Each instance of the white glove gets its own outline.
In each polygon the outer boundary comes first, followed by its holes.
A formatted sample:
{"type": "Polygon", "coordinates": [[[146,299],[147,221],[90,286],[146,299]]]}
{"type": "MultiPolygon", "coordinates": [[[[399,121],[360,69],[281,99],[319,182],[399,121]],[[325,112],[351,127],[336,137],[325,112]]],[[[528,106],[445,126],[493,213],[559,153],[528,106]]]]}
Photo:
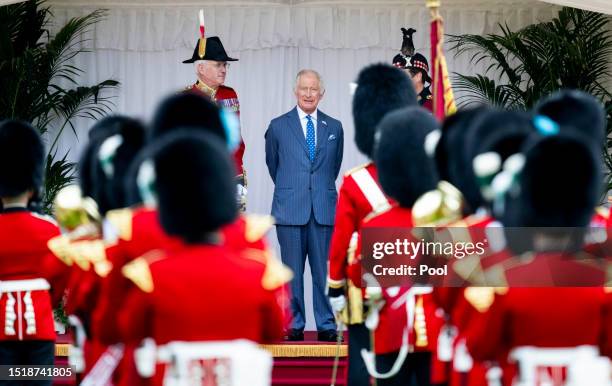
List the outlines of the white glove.
{"type": "Polygon", "coordinates": [[[341,295],[337,297],[330,297],[329,300],[334,313],[339,313],[345,308],[347,303],[344,295],[341,295]]]}
{"type": "Polygon", "coordinates": [[[239,202],[242,198],[247,196],[247,189],[243,185],[239,184],[236,185],[237,189],[237,196],[239,202]]]}

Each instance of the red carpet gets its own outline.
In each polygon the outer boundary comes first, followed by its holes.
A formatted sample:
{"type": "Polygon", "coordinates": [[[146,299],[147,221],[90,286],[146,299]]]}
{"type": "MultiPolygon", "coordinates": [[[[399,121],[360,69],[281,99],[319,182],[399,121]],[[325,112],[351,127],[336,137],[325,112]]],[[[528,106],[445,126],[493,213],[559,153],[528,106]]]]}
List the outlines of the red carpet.
{"type": "MultiPolygon", "coordinates": [[[[280,342],[276,344],[265,345],[261,346],[271,352],[274,357],[273,379],[271,383],[275,386],[301,386],[330,385],[334,360],[337,350],[336,343],[320,342],[316,341],[316,332],[305,332],[305,342],[280,342]]],[[[340,349],[340,358],[335,386],[345,385],[347,348],[346,344],[341,344],[340,349]]],[[[67,364],[68,344],[68,336],[58,336],[56,351],[56,364],[67,364]]],[[[74,385],[75,381],[57,381],[53,385],[74,385]]]]}
{"type": "MultiPolygon", "coordinates": [[[[282,342],[272,345],[265,345],[264,348],[268,349],[274,357],[274,364],[272,382],[273,386],[287,386],[330,385],[331,381],[334,358],[337,352],[336,343],[320,342],[316,340],[316,332],[305,332],[305,342],[282,342]]],[[[347,345],[343,343],[340,347],[340,358],[335,385],[345,385],[347,360],[347,345]]]]}

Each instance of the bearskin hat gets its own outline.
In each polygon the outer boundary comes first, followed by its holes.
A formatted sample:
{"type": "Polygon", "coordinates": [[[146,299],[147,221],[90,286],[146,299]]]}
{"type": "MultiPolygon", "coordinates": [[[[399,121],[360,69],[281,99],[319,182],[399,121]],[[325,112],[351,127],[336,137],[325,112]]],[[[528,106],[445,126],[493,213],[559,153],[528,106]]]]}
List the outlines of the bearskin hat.
{"type": "Polygon", "coordinates": [[[180,94],[172,95],[163,100],[156,110],[151,126],[151,137],[156,138],[179,127],[184,128],[194,128],[209,132],[214,134],[221,138],[223,142],[227,142],[227,135],[225,131],[218,106],[213,102],[204,96],[193,93],[186,92],[180,94]]]}
{"type": "Polygon", "coordinates": [[[544,115],[556,122],[560,127],[565,129],[579,132],[586,136],[598,146],[601,147],[604,142],[606,122],[605,112],[602,104],[593,96],[582,91],[576,90],[561,90],[541,100],[536,106],[534,110],[534,115],[544,115]]]}
{"type": "MultiPolygon", "coordinates": [[[[480,114],[486,111],[486,107],[482,107],[463,109],[447,117],[442,124],[440,137],[434,151],[434,156],[440,179],[445,180],[458,187],[460,186],[456,173],[452,173],[451,168],[457,162],[462,161],[460,156],[465,149],[463,143],[465,140],[465,136],[473,120],[480,114]]],[[[458,165],[458,168],[462,168],[466,165],[458,165]]]]}
{"type": "Polygon", "coordinates": [[[481,113],[473,120],[464,137],[461,165],[466,166],[452,165],[453,172],[462,182],[461,186],[458,186],[463,193],[471,210],[474,211],[485,204],[473,167],[473,160],[479,154],[490,151],[496,151],[504,161],[508,156],[521,151],[523,142],[527,136],[535,132],[528,114],[516,111],[492,110],[481,113]]]}
{"type": "Polygon", "coordinates": [[[110,210],[128,206],[133,203],[129,201],[124,180],[130,165],[145,143],[145,127],[140,121],[126,117],[115,117],[114,125],[118,128],[116,133],[101,140],[92,148],[91,163],[91,169],[92,191],[90,196],[97,202],[100,212],[105,213],[110,210]]]}
{"type": "Polygon", "coordinates": [[[154,187],[158,202],[161,224],[168,234],[177,236],[191,243],[201,242],[206,233],[210,233],[235,220],[237,213],[233,165],[224,144],[217,136],[207,133],[190,130],[180,130],[163,137],[151,144],[145,152],[153,160],[155,178],[154,187]]]}
{"type": "Polygon", "coordinates": [[[29,124],[25,122],[13,120],[6,120],[0,123],[0,197],[15,197],[29,190],[36,192],[41,188],[43,180],[43,168],[45,156],[44,146],[38,132],[29,124]]]}
{"type": "Polygon", "coordinates": [[[517,180],[518,188],[508,194],[504,225],[514,227],[585,227],[589,224],[603,188],[603,176],[602,167],[597,155],[598,150],[584,136],[570,132],[555,135],[535,138],[527,144],[524,151],[525,163],[517,180]]]}
{"type": "Polygon", "coordinates": [[[126,117],[118,115],[113,115],[101,119],[92,126],[88,133],[89,140],[85,147],[81,153],[78,166],[79,185],[83,196],[88,197],[94,197],[94,178],[92,172],[94,166],[97,149],[102,142],[109,137],[119,133],[122,125],[126,117]]]}
{"type": "MultiPolygon", "coordinates": [[[[435,149],[434,155],[437,168],[441,177],[440,178],[449,182],[460,190],[465,195],[467,191],[469,197],[478,197],[478,187],[474,181],[466,177],[467,169],[471,169],[471,164],[466,156],[466,145],[468,133],[470,128],[477,119],[489,109],[483,106],[461,110],[445,119],[442,126],[440,138],[435,149]]],[[[464,206],[464,215],[472,214],[476,208],[469,204],[464,206]]]]}
{"type": "Polygon", "coordinates": [[[428,134],[438,128],[438,124],[431,114],[417,106],[411,106],[394,111],[386,115],[380,123],[378,130],[374,158],[379,174],[379,180],[385,193],[399,202],[400,206],[410,208],[419,197],[426,192],[435,189],[438,182],[438,176],[433,158],[429,157],[425,149],[425,140],[428,134]]]}
{"type": "Polygon", "coordinates": [[[355,128],[355,140],[358,150],[369,158],[372,158],[374,138],[376,127],[385,114],[396,109],[417,104],[417,96],[411,81],[403,71],[387,64],[374,64],[365,68],[359,73],[357,81],[358,86],[353,97],[352,110],[355,128]]]}

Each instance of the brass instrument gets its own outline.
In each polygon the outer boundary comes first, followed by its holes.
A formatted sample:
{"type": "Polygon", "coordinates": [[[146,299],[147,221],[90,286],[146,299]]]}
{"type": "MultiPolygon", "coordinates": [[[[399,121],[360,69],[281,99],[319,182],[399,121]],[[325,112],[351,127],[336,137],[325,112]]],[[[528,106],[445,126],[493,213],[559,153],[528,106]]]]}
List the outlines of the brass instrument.
{"type": "Polygon", "coordinates": [[[54,201],[54,212],[56,220],[66,232],[49,240],[48,247],[55,255],[67,265],[77,264],[82,270],[89,270],[91,264],[100,276],[106,276],[112,267],[106,258],[104,242],[101,238],[102,219],[95,201],[88,197],[82,197],[81,189],[76,185],[69,185],[58,192],[54,201]]]}
{"type": "Polygon", "coordinates": [[[56,196],[54,202],[54,215],[61,227],[70,232],[70,239],[74,240],[80,238],[88,236],[98,236],[102,217],[99,212],[96,202],[91,197],[82,197],[81,189],[76,185],[69,185],[60,190],[56,196]]]}
{"type": "Polygon", "coordinates": [[[446,225],[461,220],[463,216],[463,210],[465,201],[461,192],[455,187],[447,181],[440,181],[436,189],[425,193],[421,197],[417,199],[412,209],[412,217],[414,227],[434,227],[446,225]]]}

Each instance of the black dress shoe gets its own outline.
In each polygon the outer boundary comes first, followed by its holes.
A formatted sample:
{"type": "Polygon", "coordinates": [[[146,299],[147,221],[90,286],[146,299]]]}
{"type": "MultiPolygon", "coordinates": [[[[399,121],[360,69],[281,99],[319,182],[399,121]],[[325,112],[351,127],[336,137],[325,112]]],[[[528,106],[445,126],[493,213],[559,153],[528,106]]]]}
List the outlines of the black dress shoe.
{"type": "Polygon", "coordinates": [[[324,331],[319,331],[318,334],[318,341],[329,342],[336,342],[338,338],[337,334],[335,330],[326,330],[324,331]]]}
{"type": "Polygon", "coordinates": [[[293,329],[289,329],[286,333],[285,338],[286,341],[303,341],[304,339],[304,334],[302,330],[293,329]]]}

